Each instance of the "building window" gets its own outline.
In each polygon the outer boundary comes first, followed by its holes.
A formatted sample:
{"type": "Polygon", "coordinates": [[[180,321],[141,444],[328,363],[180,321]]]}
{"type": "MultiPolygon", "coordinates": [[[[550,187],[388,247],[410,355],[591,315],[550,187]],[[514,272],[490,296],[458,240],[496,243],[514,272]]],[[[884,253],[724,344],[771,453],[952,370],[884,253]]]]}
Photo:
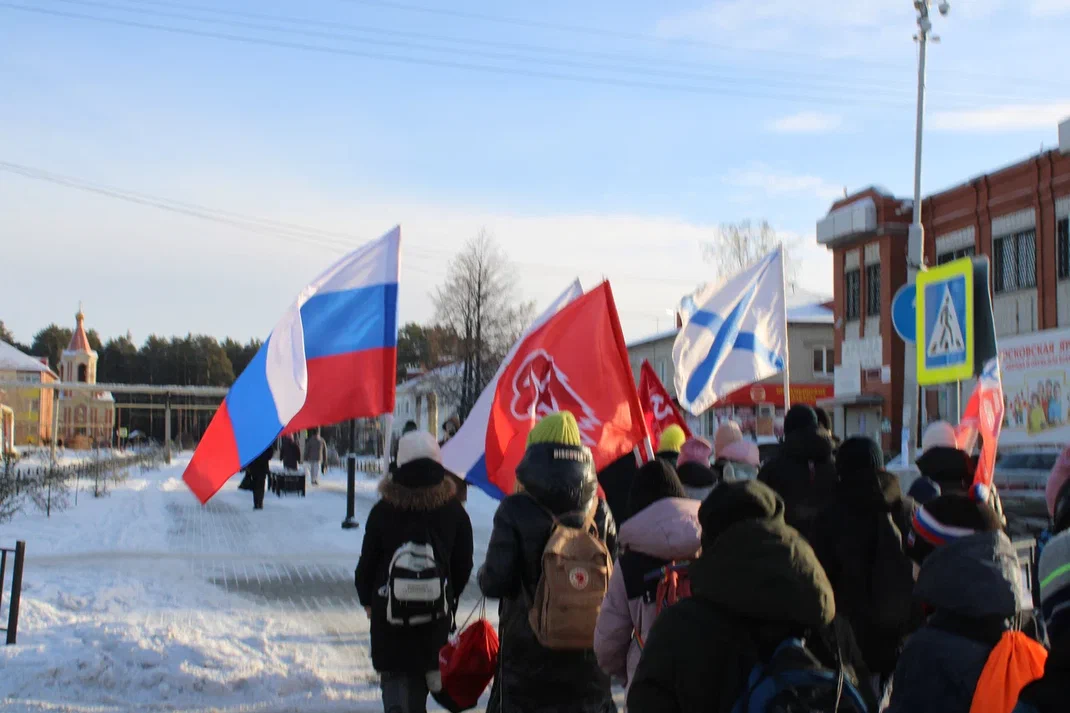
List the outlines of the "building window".
{"type": "Polygon", "coordinates": [[[867,295],[866,316],[880,316],[881,310],[881,289],[880,264],[866,266],[866,289],[867,295]]]}
{"type": "Polygon", "coordinates": [[[78,382],[83,383],[87,383],[87,375],[88,371],[86,365],[83,364],[78,366],[78,382]]]}
{"type": "Polygon", "coordinates": [[[974,256],[976,251],[974,246],[970,246],[955,250],[937,254],[937,265],[941,265],[966,257],[970,257],[974,256]]]}
{"type": "Polygon", "coordinates": [[[845,273],[845,316],[847,320],[859,319],[860,315],[860,270],[852,270],[845,273]]]}
{"type": "Polygon", "coordinates": [[[1031,229],[1023,232],[998,238],[994,241],[995,293],[1009,292],[1036,287],[1035,242],[1035,230],[1031,229]]]}
{"type": "Polygon", "coordinates": [[[1065,279],[1070,278],[1070,218],[1064,218],[1058,221],[1057,226],[1058,266],[1058,275],[1059,279],[1065,279]]]}
{"type": "Polygon", "coordinates": [[[813,348],[813,371],[815,375],[832,375],[834,368],[834,349],[822,347],[813,348]]]}

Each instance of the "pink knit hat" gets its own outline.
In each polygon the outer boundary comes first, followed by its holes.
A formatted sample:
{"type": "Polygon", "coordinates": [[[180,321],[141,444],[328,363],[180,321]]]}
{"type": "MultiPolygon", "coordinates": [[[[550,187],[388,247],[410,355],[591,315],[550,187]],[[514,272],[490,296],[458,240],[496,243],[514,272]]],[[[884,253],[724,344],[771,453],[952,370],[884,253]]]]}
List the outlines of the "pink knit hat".
{"type": "Polygon", "coordinates": [[[709,442],[701,437],[692,437],[685,442],[680,451],[677,462],[678,466],[687,463],[698,463],[702,465],[709,466],[711,457],[713,450],[709,442]]]}
{"type": "Polygon", "coordinates": [[[723,457],[722,451],[727,447],[733,443],[743,441],[743,436],[739,425],[733,421],[727,421],[720,425],[716,432],[714,439],[714,452],[717,458],[723,457]]]}
{"type": "Polygon", "coordinates": [[[1053,519],[1055,516],[1055,508],[1059,494],[1064,486],[1070,479],[1070,445],[1060,454],[1049,476],[1045,494],[1049,514],[1053,519]]]}
{"type": "Polygon", "coordinates": [[[756,444],[745,440],[741,440],[730,444],[717,454],[717,457],[736,463],[747,464],[755,468],[761,467],[759,448],[756,444]]]}

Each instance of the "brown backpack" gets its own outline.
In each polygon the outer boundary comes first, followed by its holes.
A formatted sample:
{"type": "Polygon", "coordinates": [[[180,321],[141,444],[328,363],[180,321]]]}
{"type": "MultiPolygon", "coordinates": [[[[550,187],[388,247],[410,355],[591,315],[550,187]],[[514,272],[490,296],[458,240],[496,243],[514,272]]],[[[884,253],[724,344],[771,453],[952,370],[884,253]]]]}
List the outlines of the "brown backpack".
{"type": "Polygon", "coordinates": [[[596,624],[612,571],[612,564],[608,549],[599,537],[595,521],[598,505],[597,498],[580,528],[565,526],[551,513],[554,525],[542,556],[542,569],[529,615],[530,624],[541,645],[552,650],[588,650],[593,648],[596,624]]]}

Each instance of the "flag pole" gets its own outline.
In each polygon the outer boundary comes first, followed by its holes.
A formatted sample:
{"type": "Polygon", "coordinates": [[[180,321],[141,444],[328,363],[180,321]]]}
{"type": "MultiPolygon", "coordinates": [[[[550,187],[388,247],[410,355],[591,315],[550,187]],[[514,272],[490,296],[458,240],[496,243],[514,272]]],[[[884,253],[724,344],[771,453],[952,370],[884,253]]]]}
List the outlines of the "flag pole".
{"type": "Polygon", "coordinates": [[[790,371],[789,367],[790,363],[788,326],[786,301],[787,299],[787,288],[785,263],[784,246],[782,241],[779,248],[780,256],[783,292],[783,311],[785,343],[784,346],[784,364],[783,375],[784,403],[785,417],[791,405],[790,392],[790,371]]]}

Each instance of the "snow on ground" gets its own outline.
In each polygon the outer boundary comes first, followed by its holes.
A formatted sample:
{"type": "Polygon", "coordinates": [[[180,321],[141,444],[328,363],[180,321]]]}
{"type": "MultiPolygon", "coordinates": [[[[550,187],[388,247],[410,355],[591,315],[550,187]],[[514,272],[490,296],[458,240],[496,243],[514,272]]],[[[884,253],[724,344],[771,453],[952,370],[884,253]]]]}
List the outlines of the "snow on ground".
{"type": "MultiPolygon", "coordinates": [[[[332,470],[306,497],[268,495],[264,511],[252,511],[251,494],[236,489],[241,478],[233,478],[206,507],[200,506],[180,479],[190,454],[159,470],[132,469],[129,478],[100,499],[82,491],[77,504],[48,518],[31,507],[0,527],[0,542],[9,547],[16,539],[28,542],[18,646],[0,648],[0,708],[6,711],[376,711],[381,710],[377,680],[369,660],[367,622],[356,600],[352,577],[364,530],[341,530],[345,511],[345,475],[332,470]]],[[[496,502],[473,490],[468,503],[476,538],[476,566],[482,563],[496,502]]],[[[377,479],[360,475],[357,488],[357,518],[362,524],[376,498],[377,479]]],[[[462,618],[478,601],[473,582],[462,599],[462,618]]],[[[6,589],[0,616],[5,622],[10,595],[6,589]]]]}

